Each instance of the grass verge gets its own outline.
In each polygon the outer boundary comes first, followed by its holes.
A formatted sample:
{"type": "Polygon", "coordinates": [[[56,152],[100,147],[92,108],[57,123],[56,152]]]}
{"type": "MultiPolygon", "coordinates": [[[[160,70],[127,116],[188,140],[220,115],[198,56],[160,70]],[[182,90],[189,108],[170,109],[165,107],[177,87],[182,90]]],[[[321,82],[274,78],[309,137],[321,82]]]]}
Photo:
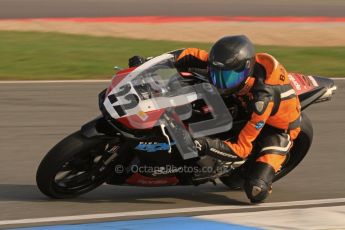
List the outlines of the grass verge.
{"type": "MultiPolygon", "coordinates": [[[[70,35],[55,33],[21,32],[0,31],[0,80],[66,79],[90,79],[109,78],[113,73],[113,65],[126,66],[128,58],[133,55],[138,54],[144,56],[154,56],[165,52],[183,47],[199,47],[208,51],[212,44],[202,43],[161,41],[138,40],[121,38],[97,37],[70,35]]],[[[265,46],[257,46],[257,51],[270,53],[276,57],[290,71],[333,77],[338,77],[345,76],[345,47],[287,47],[265,46]]]]}

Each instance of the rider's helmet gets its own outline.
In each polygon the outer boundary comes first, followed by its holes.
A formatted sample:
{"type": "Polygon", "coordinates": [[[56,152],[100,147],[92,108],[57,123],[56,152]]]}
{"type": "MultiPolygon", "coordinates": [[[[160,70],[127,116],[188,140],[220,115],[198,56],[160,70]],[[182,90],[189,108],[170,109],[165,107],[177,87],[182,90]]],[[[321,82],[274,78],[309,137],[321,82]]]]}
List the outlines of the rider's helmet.
{"type": "Polygon", "coordinates": [[[247,79],[253,72],[255,61],[255,52],[254,47],[250,40],[246,36],[242,35],[237,35],[235,36],[228,36],[224,37],[219,40],[213,45],[209,54],[209,59],[210,77],[211,83],[215,86],[221,91],[228,93],[233,93],[239,90],[244,86],[247,79]]]}

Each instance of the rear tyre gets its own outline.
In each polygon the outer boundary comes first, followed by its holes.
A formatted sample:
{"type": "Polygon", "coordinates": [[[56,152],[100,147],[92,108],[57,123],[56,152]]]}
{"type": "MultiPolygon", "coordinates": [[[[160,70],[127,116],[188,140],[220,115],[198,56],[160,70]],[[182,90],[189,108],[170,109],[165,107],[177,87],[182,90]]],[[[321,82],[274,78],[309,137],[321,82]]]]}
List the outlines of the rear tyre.
{"type": "Polygon", "coordinates": [[[231,174],[227,175],[225,175],[219,178],[222,183],[232,190],[242,190],[244,185],[245,180],[244,179],[240,170],[241,170],[241,167],[232,171],[231,174]]]}
{"type": "Polygon", "coordinates": [[[90,191],[104,183],[109,173],[109,168],[100,171],[98,161],[100,160],[108,141],[97,138],[87,138],[81,135],[80,131],[78,131],[65,138],[50,150],[39,165],[36,176],[36,182],[41,192],[51,198],[72,198],[90,191]]]}
{"type": "Polygon", "coordinates": [[[281,168],[276,174],[273,181],[277,181],[288,174],[289,173],[302,161],[307,154],[310,147],[312,143],[313,137],[313,129],[311,121],[305,113],[302,113],[302,119],[301,129],[300,133],[294,142],[294,144],[290,151],[288,158],[281,168]]]}

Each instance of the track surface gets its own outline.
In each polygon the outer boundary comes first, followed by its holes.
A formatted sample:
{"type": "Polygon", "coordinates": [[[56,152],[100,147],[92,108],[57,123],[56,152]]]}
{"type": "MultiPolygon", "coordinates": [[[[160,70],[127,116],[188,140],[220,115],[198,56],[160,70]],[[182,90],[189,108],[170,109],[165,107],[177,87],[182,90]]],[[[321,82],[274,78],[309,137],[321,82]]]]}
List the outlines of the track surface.
{"type": "Polygon", "coordinates": [[[319,16],[340,17],[345,16],[345,1],[339,0],[266,0],[262,1],[252,0],[215,0],[211,1],[207,0],[176,0],[172,1],[168,0],[111,0],[113,1],[105,0],[40,0],[0,0],[0,18],[31,18],[54,17],[97,17],[120,16],[150,16],[154,15],[175,16],[274,16],[319,16]]]}
{"type": "MultiPolygon", "coordinates": [[[[78,129],[85,122],[98,115],[97,102],[97,95],[108,83],[69,83],[65,84],[0,84],[0,210],[0,220],[76,215],[96,213],[118,212],[223,205],[239,205],[248,201],[242,192],[228,191],[226,187],[220,184],[216,187],[210,184],[197,187],[140,188],[132,187],[104,186],[77,199],[62,201],[49,200],[39,192],[35,184],[35,173],[41,159],[52,146],[68,134],[78,129]]],[[[173,1],[163,0],[112,0],[0,0],[0,18],[86,17],[137,16],[152,16],[156,15],[173,16],[314,16],[345,17],[345,0],[268,0],[264,1],[250,0],[245,1],[235,0],[177,0],[173,1]]],[[[345,143],[343,139],[345,134],[345,81],[337,81],[338,90],[332,101],[312,106],[307,111],[314,124],[314,144],[309,154],[297,169],[274,185],[274,192],[267,202],[274,202],[334,198],[345,198],[344,168],[345,154],[345,143]]],[[[226,212],[240,212],[240,209],[226,212]]]]}
{"type": "MultiPolygon", "coordinates": [[[[0,210],[6,211],[0,213],[0,220],[88,214],[93,213],[118,212],[218,205],[237,205],[248,201],[242,192],[228,191],[225,186],[220,184],[216,187],[210,184],[197,187],[190,186],[184,187],[146,188],[107,186],[103,186],[92,192],[74,200],[60,201],[49,200],[40,193],[35,185],[35,172],[40,161],[48,150],[56,143],[70,133],[76,130],[85,122],[98,115],[97,102],[97,95],[108,83],[67,83],[35,84],[0,84],[0,152],[1,156],[0,167],[0,210]]],[[[345,143],[343,139],[345,132],[344,118],[345,114],[345,80],[335,82],[338,86],[337,93],[332,101],[315,105],[309,108],[307,112],[314,124],[314,144],[309,154],[298,168],[285,178],[275,184],[273,193],[268,202],[289,201],[345,197],[344,169],[345,153],[344,155],[345,143]]]]}

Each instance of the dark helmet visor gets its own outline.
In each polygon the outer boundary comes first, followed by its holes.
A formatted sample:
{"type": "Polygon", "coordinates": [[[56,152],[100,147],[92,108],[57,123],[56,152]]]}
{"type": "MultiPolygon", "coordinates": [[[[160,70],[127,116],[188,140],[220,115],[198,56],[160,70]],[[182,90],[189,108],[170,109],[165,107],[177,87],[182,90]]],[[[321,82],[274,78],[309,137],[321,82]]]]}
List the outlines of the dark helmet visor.
{"type": "Polygon", "coordinates": [[[248,75],[250,70],[246,68],[244,70],[237,72],[239,71],[231,70],[225,70],[217,69],[213,67],[210,67],[210,75],[213,85],[220,89],[231,89],[235,88],[241,84],[243,82],[244,82],[248,75]]]}

